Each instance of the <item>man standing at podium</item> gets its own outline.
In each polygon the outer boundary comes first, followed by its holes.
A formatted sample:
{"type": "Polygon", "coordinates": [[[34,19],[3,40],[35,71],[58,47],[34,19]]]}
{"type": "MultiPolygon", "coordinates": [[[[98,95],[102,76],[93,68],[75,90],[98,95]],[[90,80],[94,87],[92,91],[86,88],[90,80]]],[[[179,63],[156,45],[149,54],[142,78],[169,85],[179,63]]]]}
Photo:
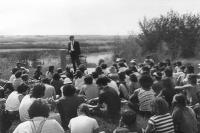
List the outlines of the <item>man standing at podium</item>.
{"type": "Polygon", "coordinates": [[[68,44],[68,49],[71,59],[73,65],[74,73],[76,70],[76,66],[77,68],[80,64],[80,62],[79,57],[81,53],[80,48],[79,42],[74,40],[74,36],[72,34],[69,38],[70,42],[68,44]]]}

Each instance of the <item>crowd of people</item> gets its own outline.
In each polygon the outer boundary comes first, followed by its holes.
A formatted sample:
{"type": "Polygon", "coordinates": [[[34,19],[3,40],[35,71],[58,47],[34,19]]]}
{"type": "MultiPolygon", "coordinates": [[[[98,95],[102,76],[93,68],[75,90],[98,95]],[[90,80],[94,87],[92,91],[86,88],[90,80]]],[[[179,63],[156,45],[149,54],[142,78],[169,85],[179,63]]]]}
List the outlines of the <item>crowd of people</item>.
{"type": "Polygon", "coordinates": [[[23,67],[18,62],[16,67],[12,69],[12,74],[8,82],[0,88],[0,129],[2,133],[6,133],[9,129],[14,121],[21,121],[12,133],[62,133],[66,132],[77,133],[93,133],[102,132],[101,127],[96,119],[98,117],[108,122],[116,125],[116,129],[111,132],[116,133],[127,133],[131,132],[138,133],[196,133],[200,132],[200,90],[199,81],[200,75],[194,72],[194,67],[190,64],[184,64],[179,61],[173,63],[168,59],[157,63],[149,56],[140,64],[135,58],[128,62],[122,58],[117,58],[113,65],[109,66],[102,59],[93,71],[88,71],[86,66],[82,64],[74,71],[68,66],[64,71],[59,67],[56,71],[54,66],[50,66],[47,72],[43,74],[42,66],[38,66],[33,75],[29,75],[29,70],[23,67]],[[145,118],[147,121],[145,128],[139,126],[137,120],[138,116],[145,118]],[[34,79],[35,82],[30,82],[30,79],[34,79]],[[123,108],[125,104],[128,108],[123,108]]]}

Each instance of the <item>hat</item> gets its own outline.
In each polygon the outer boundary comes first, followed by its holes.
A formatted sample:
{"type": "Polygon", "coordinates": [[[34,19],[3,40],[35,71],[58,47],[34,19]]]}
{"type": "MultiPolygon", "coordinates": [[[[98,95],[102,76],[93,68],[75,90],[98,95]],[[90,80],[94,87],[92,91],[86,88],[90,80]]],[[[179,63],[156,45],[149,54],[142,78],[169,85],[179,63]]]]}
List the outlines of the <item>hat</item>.
{"type": "Polygon", "coordinates": [[[64,80],[64,83],[62,84],[72,84],[71,78],[70,80],[67,76],[64,80]]]}

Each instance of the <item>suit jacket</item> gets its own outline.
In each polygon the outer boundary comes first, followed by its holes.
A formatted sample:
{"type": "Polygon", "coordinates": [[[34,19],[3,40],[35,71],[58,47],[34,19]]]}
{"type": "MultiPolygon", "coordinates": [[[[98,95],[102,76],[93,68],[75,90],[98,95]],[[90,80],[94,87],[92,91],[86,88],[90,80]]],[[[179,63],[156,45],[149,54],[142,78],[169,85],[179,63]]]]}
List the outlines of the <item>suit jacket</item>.
{"type": "MultiPolygon", "coordinates": [[[[74,41],[74,49],[73,54],[76,55],[80,55],[81,54],[79,42],[78,41],[74,41]]],[[[72,50],[71,49],[71,42],[69,42],[68,45],[68,51],[72,50]]]]}

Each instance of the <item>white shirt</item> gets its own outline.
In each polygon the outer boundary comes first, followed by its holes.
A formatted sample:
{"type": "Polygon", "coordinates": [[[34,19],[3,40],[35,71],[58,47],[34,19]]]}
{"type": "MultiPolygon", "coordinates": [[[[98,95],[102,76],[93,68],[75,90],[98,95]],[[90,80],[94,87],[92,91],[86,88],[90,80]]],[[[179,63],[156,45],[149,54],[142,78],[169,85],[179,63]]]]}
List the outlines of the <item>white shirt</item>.
{"type": "Polygon", "coordinates": [[[13,73],[10,77],[9,82],[13,84],[15,79],[16,79],[15,75],[13,73]]]}
{"type": "Polygon", "coordinates": [[[81,89],[84,84],[84,76],[83,76],[80,78],[75,79],[75,87],[77,90],[81,90],[81,89]]]}
{"type": "Polygon", "coordinates": [[[84,115],[81,115],[77,117],[71,119],[68,126],[70,128],[71,132],[72,133],[93,133],[93,131],[99,128],[97,121],[94,119],[84,115]]]}
{"type": "Polygon", "coordinates": [[[70,41],[71,49],[71,51],[74,51],[74,41],[70,41]]]}
{"type": "MultiPolygon", "coordinates": [[[[45,119],[42,117],[37,117],[33,118],[33,122],[32,121],[27,121],[22,123],[17,126],[13,133],[33,133],[32,128],[34,127],[33,123],[34,121],[35,126],[37,130],[39,126],[39,123],[43,120],[45,119]]],[[[41,133],[64,133],[64,130],[63,129],[57,121],[52,119],[50,120],[51,119],[47,119],[44,124],[42,128],[42,129],[41,133]]]]}
{"type": "Polygon", "coordinates": [[[30,98],[30,95],[26,95],[22,100],[20,105],[19,108],[20,119],[22,122],[25,121],[30,120],[29,116],[28,111],[33,102],[34,102],[35,98],[30,98]]]}
{"type": "Polygon", "coordinates": [[[5,109],[9,111],[18,111],[19,109],[20,104],[19,97],[19,96],[23,94],[19,94],[17,91],[13,91],[8,97],[5,104],[5,109]]]}
{"type": "Polygon", "coordinates": [[[55,89],[52,85],[45,84],[45,93],[43,98],[46,99],[47,98],[51,98],[55,99],[56,98],[56,94],[55,89]]]}

